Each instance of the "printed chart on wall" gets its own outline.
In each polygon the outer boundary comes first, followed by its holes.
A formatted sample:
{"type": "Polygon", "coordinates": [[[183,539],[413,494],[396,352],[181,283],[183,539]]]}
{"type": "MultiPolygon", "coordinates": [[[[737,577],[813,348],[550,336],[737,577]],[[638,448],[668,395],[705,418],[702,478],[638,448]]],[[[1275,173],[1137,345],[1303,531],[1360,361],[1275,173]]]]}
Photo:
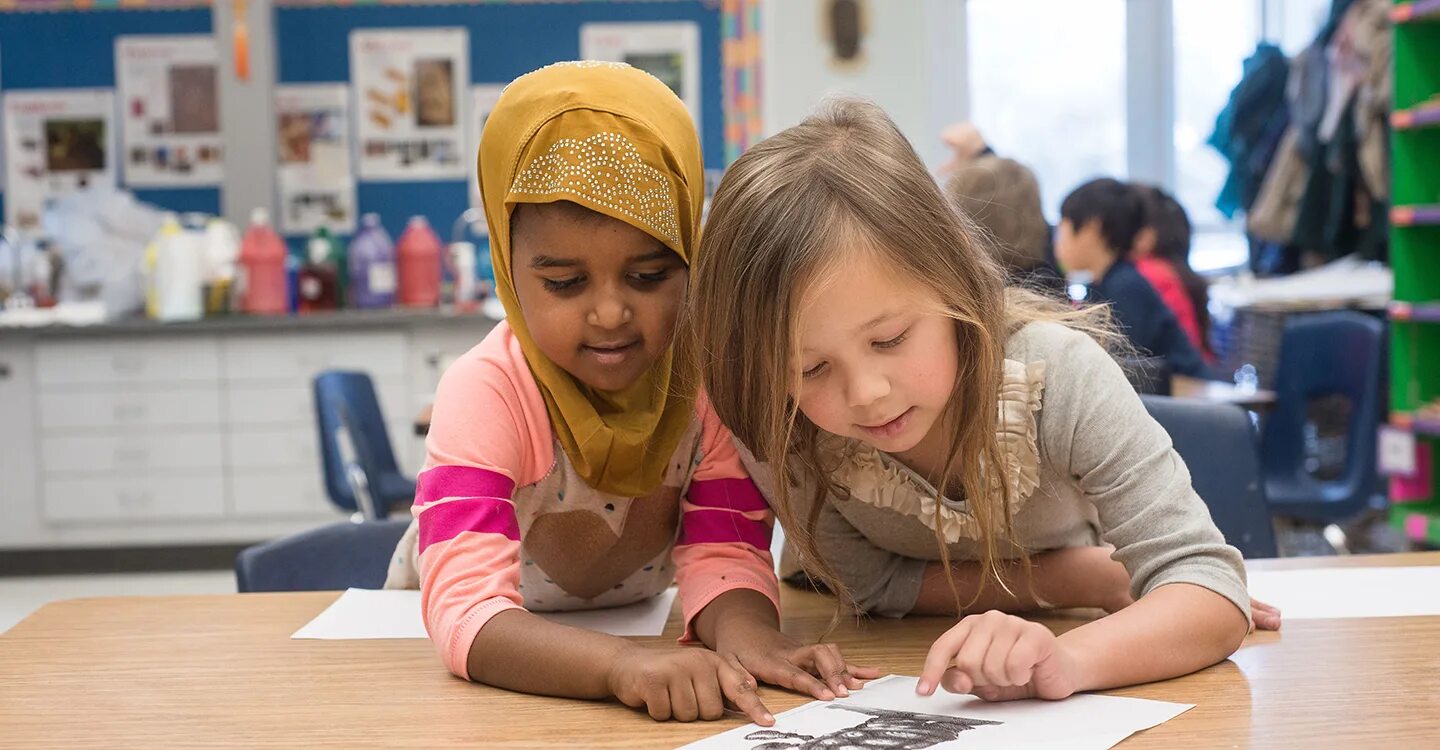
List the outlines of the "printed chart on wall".
{"type": "Polygon", "coordinates": [[[466,161],[469,166],[469,194],[470,206],[480,208],[483,204],[480,188],[478,172],[478,150],[483,129],[490,113],[496,104],[506,84],[480,84],[471,87],[471,110],[467,121],[470,127],[467,143],[466,161]]]}
{"type": "Polygon", "coordinates": [[[698,127],[701,122],[700,59],[699,27],[691,22],[662,22],[658,23],[606,23],[584,24],[581,28],[581,54],[584,59],[627,63],[649,72],[671,88],[684,103],[698,127]]]}
{"type": "Polygon", "coordinates": [[[359,176],[362,180],[395,181],[465,178],[468,173],[464,151],[467,133],[464,123],[465,93],[468,88],[468,33],[463,29],[422,29],[414,30],[358,30],[350,33],[350,63],[355,105],[359,110],[355,135],[358,142],[359,176]]]}
{"type": "Polygon", "coordinates": [[[293,235],[309,234],[322,227],[334,234],[352,234],[356,225],[356,185],[352,170],[349,131],[349,86],[342,83],[331,84],[282,85],[276,88],[277,145],[278,149],[277,184],[281,209],[278,222],[281,233],[293,235]]]}
{"type": "Polygon", "coordinates": [[[181,187],[219,184],[223,177],[223,157],[219,107],[217,47],[212,36],[205,35],[119,37],[116,43],[116,73],[122,112],[123,178],[127,185],[143,187],[181,187]]]}
{"type": "Polygon", "coordinates": [[[115,103],[113,92],[107,89],[39,90],[7,93],[4,97],[4,121],[6,180],[5,223],[20,229],[38,228],[45,203],[51,199],[94,184],[114,184],[116,179],[114,117],[115,103]]]}

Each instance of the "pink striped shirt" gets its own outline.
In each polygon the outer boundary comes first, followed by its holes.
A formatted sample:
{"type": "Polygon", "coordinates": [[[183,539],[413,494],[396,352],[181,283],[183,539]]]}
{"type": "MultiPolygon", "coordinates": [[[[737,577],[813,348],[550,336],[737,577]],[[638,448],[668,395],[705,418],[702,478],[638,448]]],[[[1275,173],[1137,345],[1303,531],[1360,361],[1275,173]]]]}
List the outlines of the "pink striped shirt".
{"type": "Polygon", "coordinates": [[[731,436],[703,398],[697,400],[695,421],[679,446],[661,487],[645,498],[609,496],[584,484],[557,445],[542,398],[512,330],[502,322],[478,345],[447,370],[440,383],[413,512],[418,522],[418,565],[425,626],[452,673],[468,679],[467,658],[476,634],[496,613],[515,608],[548,611],[620,606],[652,597],[677,582],[687,629],[682,641],[692,639],[691,622],[698,612],[723,592],[740,588],[760,591],[778,605],[778,588],[769,551],[773,521],[768,505],[744,469],[731,436]]]}

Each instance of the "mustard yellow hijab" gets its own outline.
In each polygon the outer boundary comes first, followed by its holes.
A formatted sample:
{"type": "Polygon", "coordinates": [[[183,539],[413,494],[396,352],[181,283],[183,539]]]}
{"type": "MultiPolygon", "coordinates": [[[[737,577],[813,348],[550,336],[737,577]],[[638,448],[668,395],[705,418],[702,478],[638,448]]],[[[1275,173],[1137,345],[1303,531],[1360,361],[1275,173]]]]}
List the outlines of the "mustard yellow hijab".
{"type": "Polygon", "coordinates": [[[545,401],[553,429],[577,473],[594,489],[621,496],[645,496],[660,486],[667,466],[693,416],[693,392],[679,392],[671,350],[631,387],[614,393],[586,387],[541,353],[531,337],[519,306],[511,273],[510,218],[515,204],[570,201],[645,231],[693,267],[703,202],[703,166],[694,123],[681,101],[659,79],[621,63],[575,62],[551,65],[518,78],[505,89],[484,126],[479,155],[479,173],[499,296],[545,401]]]}

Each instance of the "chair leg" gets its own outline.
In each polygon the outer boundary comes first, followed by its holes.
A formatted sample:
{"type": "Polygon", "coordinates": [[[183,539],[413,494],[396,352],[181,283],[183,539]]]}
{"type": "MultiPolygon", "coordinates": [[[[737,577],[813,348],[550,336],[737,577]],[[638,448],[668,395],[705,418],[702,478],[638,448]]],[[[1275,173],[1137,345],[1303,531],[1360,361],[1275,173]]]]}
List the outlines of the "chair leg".
{"type": "Polygon", "coordinates": [[[1322,533],[1325,539],[1335,550],[1338,555],[1348,555],[1352,553],[1349,547],[1347,535],[1344,529],[1336,524],[1329,524],[1323,529],[1322,533]]]}

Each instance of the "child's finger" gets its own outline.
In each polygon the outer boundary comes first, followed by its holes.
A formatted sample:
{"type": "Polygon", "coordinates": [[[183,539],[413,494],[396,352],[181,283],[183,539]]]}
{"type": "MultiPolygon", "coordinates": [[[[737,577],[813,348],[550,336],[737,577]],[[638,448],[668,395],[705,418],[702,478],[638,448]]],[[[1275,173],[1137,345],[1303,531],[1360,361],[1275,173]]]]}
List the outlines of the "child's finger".
{"type": "Polygon", "coordinates": [[[755,680],[739,663],[732,655],[722,666],[719,675],[720,685],[725,695],[733,705],[754,723],[761,726],[773,726],[775,719],[758,696],[755,680]]]}
{"type": "Polygon", "coordinates": [[[850,676],[847,670],[846,665],[837,648],[832,644],[822,644],[811,647],[811,654],[816,672],[824,681],[831,692],[838,697],[846,697],[849,693],[846,683],[850,676]]]}
{"type": "Polygon", "coordinates": [[[963,670],[955,668],[945,670],[941,683],[945,690],[953,694],[970,694],[976,689],[974,681],[970,675],[963,670]]]}
{"type": "Polygon", "coordinates": [[[952,663],[953,667],[966,673],[976,686],[988,684],[984,677],[982,666],[995,636],[994,630],[989,627],[978,627],[973,629],[966,641],[958,651],[952,663]]]}
{"type": "Polygon", "coordinates": [[[973,618],[967,617],[954,627],[940,636],[928,651],[917,685],[917,693],[926,696],[932,695],[939,684],[942,676],[950,666],[953,658],[965,641],[973,627],[973,618]]]}
{"type": "MultiPolygon", "coordinates": [[[[766,659],[753,664],[746,664],[742,666],[761,681],[797,692],[808,694],[820,700],[830,701],[836,697],[834,693],[813,675],[801,668],[783,659],[766,659]]],[[[813,656],[805,658],[804,663],[813,665],[814,660],[813,656]]]]}
{"type": "Polygon", "coordinates": [[[696,677],[692,682],[699,712],[699,718],[708,721],[718,720],[723,717],[725,709],[719,672],[696,677]]]}
{"type": "Polygon", "coordinates": [[[876,679],[881,676],[881,671],[877,668],[860,666],[852,663],[847,662],[847,670],[850,675],[848,686],[851,690],[855,690],[863,688],[865,681],[876,679]]]}
{"type": "Polygon", "coordinates": [[[671,705],[668,687],[665,683],[658,682],[645,687],[645,704],[650,717],[657,721],[665,721],[671,718],[671,705]]]}
{"type": "Polygon", "coordinates": [[[983,659],[981,666],[981,672],[984,676],[985,682],[991,685],[1002,686],[1009,686],[1013,684],[1006,666],[1009,655],[1014,649],[1022,633],[1017,629],[1005,629],[996,633],[983,659]]]}
{"type": "Polygon", "coordinates": [[[691,722],[699,718],[699,710],[697,698],[693,682],[682,674],[670,682],[669,693],[672,717],[682,722],[691,722]]]}

